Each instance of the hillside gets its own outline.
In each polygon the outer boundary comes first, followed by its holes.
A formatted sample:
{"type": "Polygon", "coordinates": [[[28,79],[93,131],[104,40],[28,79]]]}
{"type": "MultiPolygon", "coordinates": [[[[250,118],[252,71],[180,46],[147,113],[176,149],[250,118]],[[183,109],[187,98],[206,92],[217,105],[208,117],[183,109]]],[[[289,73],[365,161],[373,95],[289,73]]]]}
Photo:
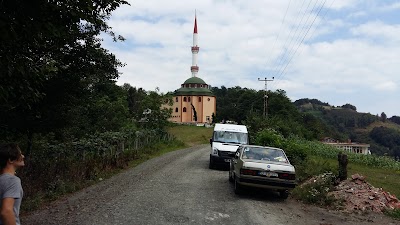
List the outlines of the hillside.
{"type": "MultiPolygon", "coordinates": [[[[357,108],[353,105],[347,104],[340,106],[333,106],[319,100],[306,98],[293,101],[288,98],[284,90],[269,91],[268,96],[268,119],[265,118],[264,97],[266,92],[245,88],[238,87],[227,88],[223,86],[221,88],[213,87],[212,90],[216,97],[217,114],[213,122],[219,122],[229,120],[249,126],[249,134],[258,132],[266,127],[276,130],[285,137],[289,137],[293,135],[308,140],[320,140],[325,137],[330,137],[340,141],[347,141],[360,142],[370,144],[370,149],[373,154],[400,157],[400,117],[396,116],[389,118],[383,113],[379,115],[357,112],[357,108]]],[[[253,136],[250,134],[250,141],[254,141],[253,136]]]]}
{"type": "Polygon", "coordinates": [[[350,138],[354,142],[366,143],[371,145],[370,149],[373,154],[382,155],[391,155],[396,157],[400,157],[400,141],[398,140],[400,137],[400,124],[391,121],[397,121],[397,117],[387,118],[383,115],[379,116],[368,113],[361,113],[356,111],[356,107],[350,104],[347,104],[340,107],[334,107],[315,99],[301,99],[294,102],[294,104],[300,112],[312,115],[322,120],[326,124],[336,131],[340,133],[339,138],[342,142],[350,138]]]}

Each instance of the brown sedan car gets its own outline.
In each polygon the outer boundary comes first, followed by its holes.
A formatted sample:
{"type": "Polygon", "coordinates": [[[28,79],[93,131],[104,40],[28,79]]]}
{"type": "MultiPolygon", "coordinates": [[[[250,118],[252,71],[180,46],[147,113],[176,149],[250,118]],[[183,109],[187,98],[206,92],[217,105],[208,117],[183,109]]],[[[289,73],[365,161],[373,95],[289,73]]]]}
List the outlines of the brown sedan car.
{"type": "Polygon", "coordinates": [[[295,176],[295,169],[293,165],[291,165],[284,151],[284,150],[278,148],[252,145],[241,145],[237,150],[234,157],[230,163],[229,180],[234,183],[235,191],[236,195],[242,193],[243,186],[250,186],[260,188],[275,190],[279,192],[281,197],[285,199],[288,197],[289,191],[296,187],[295,176]]]}

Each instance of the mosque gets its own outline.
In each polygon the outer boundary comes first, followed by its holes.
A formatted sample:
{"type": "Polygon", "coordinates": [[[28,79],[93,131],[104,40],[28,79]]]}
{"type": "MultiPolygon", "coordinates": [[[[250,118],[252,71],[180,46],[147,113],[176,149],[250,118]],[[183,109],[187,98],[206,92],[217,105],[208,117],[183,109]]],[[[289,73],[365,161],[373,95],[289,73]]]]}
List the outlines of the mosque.
{"type": "Polygon", "coordinates": [[[173,105],[163,105],[167,108],[172,108],[172,114],[168,121],[179,123],[212,123],[213,115],[216,115],[216,99],[211,90],[211,86],[207,84],[204,80],[197,76],[199,71],[199,67],[197,64],[197,59],[199,50],[198,41],[197,16],[195,16],[193,38],[193,45],[191,48],[192,56],[191,77],[184,81],[180,88],[173,93],[173,105]]]}

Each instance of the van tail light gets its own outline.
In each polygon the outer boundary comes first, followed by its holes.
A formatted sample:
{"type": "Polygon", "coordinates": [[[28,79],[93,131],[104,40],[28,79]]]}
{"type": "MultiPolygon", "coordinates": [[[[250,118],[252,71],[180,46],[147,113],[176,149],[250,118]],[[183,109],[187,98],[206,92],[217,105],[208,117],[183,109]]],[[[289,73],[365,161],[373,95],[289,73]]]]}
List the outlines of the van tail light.
{"type": "Polygon", "coordinates": [[[254,170],[246,169],[241,169],[240,172],[240,174],[245,175],[249,175],[256,176],[258,171],[254,170]]]}
{"type": "Polygon", "coordinates": [[[295,174],[285,173],[279,173],[278,175],[279,179],[294,180],[295,180],[295,174]]]}

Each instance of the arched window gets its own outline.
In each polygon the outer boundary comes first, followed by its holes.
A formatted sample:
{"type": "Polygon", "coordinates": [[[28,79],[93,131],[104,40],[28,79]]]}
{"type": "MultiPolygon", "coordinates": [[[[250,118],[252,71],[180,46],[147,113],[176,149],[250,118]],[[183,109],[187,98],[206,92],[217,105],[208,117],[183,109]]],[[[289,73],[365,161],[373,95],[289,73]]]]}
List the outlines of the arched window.
{"type": "Polygon", "coordinates": [[[198,96],[198,100],[200,103],[202,98],[200,96],[199,98],[198,96]]]}
{"type": "Polygon", "coordinates": [[[178,98],[177,96],[175,101],[178,102],[178,98]]]}
{"type": "Polygon", "coordinates": [[[188,102],[192,101],[191,100],[190,96],[189,98],[188,96],[188,102]]]}
{"type": "Polygon", "coordinates": [[[176,107],[175,112],[178,112],[178,107],[176,107]]]}
{"type": "Polygon", "coordinates": [[[183,112],[186,112],[186,107],[184,107],[183,110],[183,112]]]}
{"type": "Polygon", "coordinates": [[[185,98],[184,96],[183,101],[186,102],[187,100],[186,96],[185,98]]]}

